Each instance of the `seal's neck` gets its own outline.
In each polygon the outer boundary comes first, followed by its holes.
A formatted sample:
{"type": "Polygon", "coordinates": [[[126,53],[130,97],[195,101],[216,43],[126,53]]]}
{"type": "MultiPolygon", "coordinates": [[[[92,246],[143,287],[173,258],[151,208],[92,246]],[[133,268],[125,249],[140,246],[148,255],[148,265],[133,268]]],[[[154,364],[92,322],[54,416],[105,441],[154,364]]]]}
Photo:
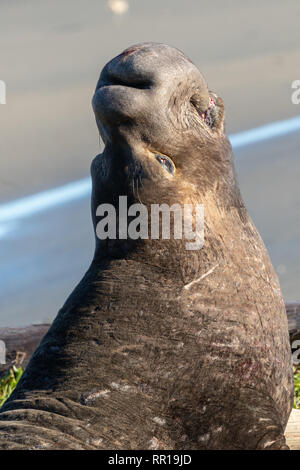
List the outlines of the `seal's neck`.
{"type": "Polygon", "coordinates": [[[181,276],[187,270],[190,275],[197,274],[197,268],[207,257],[216,243],[221,244],[222,232],[226,231],[226,224],[232,224],[232,217],[236,218],[236,224],[240,224],[243,218],[248,219],[241,199],[235,176],[230,145],[222,145],[220,149],[213,145],[210,154],[196,154],[190,156],[190,164],[178,169],[174,177],[164,176],[164,170],[159,167],[154,159],[146,157],[132,151],[132,147],[122,141],[117,147],[107,145],[103,153],[94,159],[91,169],[93,183],[92,204],[92,213],[96,242],[94,265],[103,260],[110,262],[117,260],[130,260],[141,265],[151,262],[163,270],[169,270],[171,260],[175,260],[173,268],[181,276]],[[207,159],[215,171],[208,173],[206,169],[207,159]],[[195,266],[195,273],[191,273],[191,268],[186,268],[189,264],[195,266]]]}

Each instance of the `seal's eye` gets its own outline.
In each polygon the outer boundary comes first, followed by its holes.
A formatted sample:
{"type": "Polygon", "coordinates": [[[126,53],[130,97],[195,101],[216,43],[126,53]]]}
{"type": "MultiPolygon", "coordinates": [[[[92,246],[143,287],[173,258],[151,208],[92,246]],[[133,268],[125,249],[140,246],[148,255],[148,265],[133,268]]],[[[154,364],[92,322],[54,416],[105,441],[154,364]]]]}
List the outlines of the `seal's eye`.
{"type": "Polygon", "coordinates": [[[156,159],[164,168],[166,170],[171,174],[174,174],[175,170],[175,167],[172,161],[167,157],[163,155],[155,154],[155,157],[156,159]]]}

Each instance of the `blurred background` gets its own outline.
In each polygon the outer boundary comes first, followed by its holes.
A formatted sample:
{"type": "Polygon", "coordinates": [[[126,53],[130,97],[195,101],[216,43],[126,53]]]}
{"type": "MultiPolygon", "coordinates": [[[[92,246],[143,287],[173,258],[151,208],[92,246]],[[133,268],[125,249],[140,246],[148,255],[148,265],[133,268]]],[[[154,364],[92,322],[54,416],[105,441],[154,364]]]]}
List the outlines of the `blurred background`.
{"type": "MultiPolygon", "coordinates": [[[[266,124],[300,115],[300,105],[291,104],[292,82],[300,78],[300,4],[298,0],[265,0],[246,2],[235,0],[214,0],[207,2],[196,0],[43,0],[0,0],[0,78],[7,86],[6,105],[0,105],[0,326],[18,326],[51,321],[87,268],[92,258],[94,245],[89,203],[89,170],[91,159],[102,150],[91,107],[91,100],[100,71],[106,62],[132,44],[147,41],[164,42],[183,50],[202,71],[212,89],[224,99],[227,112],[227,131],[230,135],[266,124]],[[78,181],[77,185],[69,187],[64,185],[78,181]],[[43,193],[54,188],[58,191],[43,193]],[[20,207],[26,208],[20,215],[20,207]],[[32,199],[22,199],[34,195],[32,199]]],[[[299,187],[300,165],[299,153],[300,131],[235,149],[235,159],[241,190],[248,209],[265,242],[280,280],[285,301],[300,301],[300,191],[299,187]]]]}

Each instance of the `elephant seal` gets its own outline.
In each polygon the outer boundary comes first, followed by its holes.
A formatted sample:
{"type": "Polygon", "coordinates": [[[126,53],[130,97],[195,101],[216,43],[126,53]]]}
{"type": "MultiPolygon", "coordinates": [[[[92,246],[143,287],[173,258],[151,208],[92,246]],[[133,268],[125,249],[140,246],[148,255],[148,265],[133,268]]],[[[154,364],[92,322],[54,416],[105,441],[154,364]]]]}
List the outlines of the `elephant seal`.
{"type": "Polygon", "coordinates": [[[291,358],[286,315],[278,281],[263,243],[248,215],[241,198],[234,170],[231,146],[224,133],[224,106],[222,100],[208,89],[204,78],[194,64],[180,51],[163,44],[147,43],[133,46],[109,62],[102,71],[93,99],[93,106],[99,131],[105,143],[105,150],[92,161],[92,213],[95,233],[99,222],[97,208],[103,204],[110,204],[117,208],[122,195],[128,197],[128,204],[140,203],[149,208],[152,204],[201,203],[205,212],[205,243],[201,249],[188,250],[184,239],[133,239],[119,235],[114,239],[100,239],[97,235],[94,258],[86,274],[67,300],[34,354],[21,380],[0,414],[0,448],[8,449],[286,449],[284,431],[291,410],[293,393],[291,358]]]}

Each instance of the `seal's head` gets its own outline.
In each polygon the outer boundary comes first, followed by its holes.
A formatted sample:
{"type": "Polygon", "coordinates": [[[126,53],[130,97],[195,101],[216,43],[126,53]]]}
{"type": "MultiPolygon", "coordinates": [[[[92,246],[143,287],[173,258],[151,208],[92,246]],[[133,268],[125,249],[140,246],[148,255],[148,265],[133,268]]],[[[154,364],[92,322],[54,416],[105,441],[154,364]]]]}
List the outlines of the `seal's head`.
{"type": "Polygon", "coordinates": [[[179,50],[163,44],[145,43],[128,48],[124,52],[113,59],[104,67],[100,76],[93,99],[93,106],[100,133],[105,143],[110,143],[122,140],[131,142],[135,141],[143,143],[149,149],[162,154],[173,155],[175,165],[179,164],[182,159],[182,150],[190,139],[196,139],[200,143],[205,140],[219,137],[223,132],[223,102],[214,94],[209,92],[205,79],[195,65],[179,50]],[[177,152],[181,154],[181,158],[176,158],[177,152]]]}
{"type": "Polygon", "coordinates": [[[235,182],[231,156],[231,147],[224,133],[224,102],[215,94],[209,91],[206,81],[196,66],[180,51],[167,45],[154,43],[145,43],[130,47],[106,64],[101,73],[92,102],[98,128],[106,147],[105,151],[92,165],[95,204],[111,201],[116,196],[138,190],[138,196],[133,195],[133,200],[147,204],[183,202],[199,200],[199,192],[205,193],[208,188],[217,193],[219,188],[220,198],[223,204],[230,199],[235,182]]]}

